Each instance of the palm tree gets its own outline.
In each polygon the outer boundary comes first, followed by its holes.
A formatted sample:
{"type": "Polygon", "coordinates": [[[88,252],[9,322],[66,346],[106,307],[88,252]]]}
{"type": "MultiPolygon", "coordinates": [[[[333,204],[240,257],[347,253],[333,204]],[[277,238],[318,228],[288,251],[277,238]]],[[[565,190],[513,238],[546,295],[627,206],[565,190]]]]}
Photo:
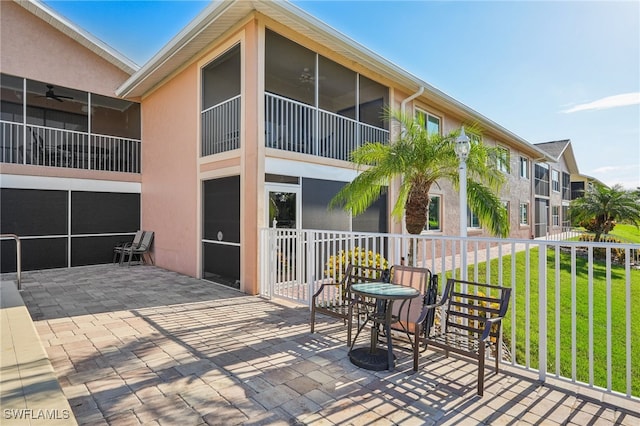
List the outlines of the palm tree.
{"type": "Polygon", "coordinates": [[[596,183],[591,186],[584,192],[584,196],[573,200],[570,205],[570,212],[572,221],[576,223],[587,221],[593,221],[593,228],[595,232],[594,241],[600,241],[601,235],[606,234],[613,228],[615,221],[628,222],[636,225],[640,225],[640,207],[636,195],[631,191],[624,190],[621,185],[615,185],[611,188],[596,183]]]}
{"type": "MultiPolygon", "coordinates": [[[[422,115],[415,118],[398,111],[388,110],[384,115],[389,119],[400,124],[403,130],[399,139],[392,143],[368,142],[351,153],[351,158],[361,172],[354,180],[343,187],[331,201],[330,207],[340,206],[355,215],[362,213],[379,197],[384,187],[389,185],[394,178],[401,178],[400,190],[392,212],[393,216],[400,220],[404,212],[407,231],[411,234],[421,234],[427,221],[430,198],[429,193],[432,185],[438,181],[450,181],[457,189],[459,184],[459,162],[454,149],[458,131],[443,135],[428,132],[422,115]]],[[[481,224],[494,235],[505,237],[509,232],[509,223],[505,207],[497,196],[499,189],[504,182],[504,176],[494,169],[495,151],[482,143],[473,142],[467,161],[467,181],[468,204],[478,217],[481,224]]],[[[472,134],[478,130],[471,128],[472,134]]]]}

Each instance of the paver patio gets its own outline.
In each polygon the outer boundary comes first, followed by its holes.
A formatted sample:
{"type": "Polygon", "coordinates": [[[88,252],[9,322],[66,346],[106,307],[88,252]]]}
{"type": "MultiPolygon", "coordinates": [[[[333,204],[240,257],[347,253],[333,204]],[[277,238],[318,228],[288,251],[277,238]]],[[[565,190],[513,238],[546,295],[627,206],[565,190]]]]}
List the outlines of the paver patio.
{"type": "Polygon", "coordinates": [[[534,375],[508,366],[498,375],[488,372],[484,398],[476,397],[476,367],[462,358],[445,358],[441,352],[429,351],[421,357],[419,373],[412,374],[410,354],[400,352],[396,371],[372,372],[354,367],[347,358],[346,330],[341,321],[320,316],[316,334],[309,334],[309,309],[263,300],[210,282],[198,280],[151,266],[121,267],[114,265],[97,266],[23,273],[23,295],[62,388],[79,423],[124,425],[151,424],[186,425],[215,424],[350,425],[511,424],[640,425],[640,404],[563,382],[539,383],[534,375]]]}

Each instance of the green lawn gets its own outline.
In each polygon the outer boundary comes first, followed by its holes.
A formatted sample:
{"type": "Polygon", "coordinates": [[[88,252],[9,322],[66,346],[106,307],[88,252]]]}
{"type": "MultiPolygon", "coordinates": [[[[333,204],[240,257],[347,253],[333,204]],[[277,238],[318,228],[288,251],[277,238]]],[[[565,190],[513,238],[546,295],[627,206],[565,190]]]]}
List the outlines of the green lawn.
{"type": "MultiPolygon", "coordinates": [[[[594,381],[596,386],[607,387],[607,303],[611,303],[611,327],[612,389],[626,393],[626,303],[627,299],[624,267],[616,265],[611,266],[611,299],[607,302],[606,265],[594,261],[593,276],[592,302],[594,381]]],[[[530,354],[529,364],[533,368],[538,368],[538,328],[538,271],[539,249],[530,249],[529,282],[527,286],[526,252],[516,253],[516,271],[512,282],[511,268],[512,256],[502,256],[503,268],[502,285],[515,288],[515,307],[511,305],[506,319],[504,334],[506,341],[511,341],[511,310],[516,309],[516,362],[526,366],[526,339],[525,318],[528,302],[530,322],[529,340],[530,354]]],[[[572,331],[572,316],[571,255],[559,253],[559,298],[556,298],[556,262],[554,249],[547,252],[547,371],[551,374],[556,372],[555,350],[556,342],[556,305],[559,305],[559,343],[561,350],[559,374],[566,377],[572,377],[571,353],[572,331]]],[[[589,307],[588,264],[587,259],[576,257],[576,308],[575,336],[576,346],[576,377],[578,381],[589,382],[589,307]]],[[[640,397],[640,270],[631,270],[630,302],[631,306],[631,319],[632,377],[632,394],[640,397]]],[[[490,262],[490,282],[498,285],[498,258],[490,262]]],[[[479,281],[485,281],[487,263],[478,264],[479,281]]],[[[474,271],[471,265],[467,276],[473,281],[474,271]]]]}
{"type": "Polygon", "coordinates": [[[640,243],[640,228],[633,225],[623,224],[617,224],[609,235],[613,237],[620,237],[626,241],[636,243],[640,243]]]}

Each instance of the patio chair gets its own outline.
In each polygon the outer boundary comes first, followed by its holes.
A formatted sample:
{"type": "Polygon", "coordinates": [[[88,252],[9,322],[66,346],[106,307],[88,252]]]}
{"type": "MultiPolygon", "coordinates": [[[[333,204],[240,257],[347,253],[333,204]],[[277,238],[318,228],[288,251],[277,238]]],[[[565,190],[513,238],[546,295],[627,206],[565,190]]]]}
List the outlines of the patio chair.
{"type": "Polygon", "coordinates": [[[153,243],[154,235],[154,231],[145,231],[139,246],[135,247],[124,248],[121,259],[121,264],[122,264],[124,257],[128,256],[127,266],[130,266],[133,257],[138,255],[139,259],[139,263],[145,263],[145,255],[148,255],[150,259],[152,264],[154,263],[150,250],[153,243]]]}
{"type": "Polygon", "coordinates": [[[139,246],[141,242],[143,237],[144,231],[138,230],[135,235],[132,241],[124,242],[120,242],[115,245],[113,251],[114,251],[113,262],[114,264],[119,257],[120,263],[122,263],[123,256],[123,252],[125,248],[135,247],[139,246]]]}
{"type": "Polygon", "coordinates": [[[499,364],[502,357],[502,320],[506,314],[510,300],[511,288],[454,279],[448,279],[440,301],[436,303],[425,305],[419,320],[423,318],[430,311],[434,311],[440,307],[444,307],[444,316],[441,320],[439,327],[435,327],[419,339],[425,343],[425,349],[428,345],[444,350],[446,356],[451,352],[473,359],[478,363],[478,373],[477,394],[483,397],[485,366],[485,355],[494,355],[495,373],[499,373],[499,364]]]}
{"type": "MultiPolygon", "coordinates": [[[[310,324],[312,334],[315,329],[316,312],[319,312],[329,316],[342,319],[344,324],[346,324],[349,316],[349,306],[353,300],[350,288],[352,284],[357,283],[388,281],[389,271],[386,269],[357,265],[349,263],[346,268],[343,275],[338,283],[333,282],[321,284],[319,288],[312,297],[310,324]]],[[[364,311],[372,306],[367,305],[368,301],[363,301],[354,311],[354,316],[360,316],[364,311]]],[[[349,327],[347,333],[347,344],[351,346],[351,328],[349,327]]]]}
{"type": "MultiPolygon", "coordinates": [[[[434,311],[430,311],[422,318],[423,306],[435,303],[438,289],[438,276],[432,274],[430,270],[426,268],[415,267],[400,265],[394,265],[391,270],[391,283],[413,287],[419,291],[420,295],[403,303],[394,304],[392,308],[392,317],[397,317],[398,321],[391,325],[391,329],[398,332],[399,336],[391,336],[395,339],[402,341],[405,334],[413,355],[413,369],[417,372],[420,348],[419,343],[422,338],[426,337],[434,322],[434,311]]],[[[425,345],[422,351],[427,350],[425,345]]]]}

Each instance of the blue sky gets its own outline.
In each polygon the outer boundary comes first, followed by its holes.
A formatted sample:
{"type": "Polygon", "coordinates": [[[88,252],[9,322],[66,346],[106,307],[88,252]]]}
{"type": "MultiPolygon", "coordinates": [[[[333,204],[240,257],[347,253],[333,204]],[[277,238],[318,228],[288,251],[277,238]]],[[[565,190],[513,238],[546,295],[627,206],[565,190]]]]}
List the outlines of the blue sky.
{"type": "MultiPolygon", "coordinates": [[[[295,1],[298,6],[360,43],[532,143],[564,139],[571,139],[580,172],[598,179],[609,185],[620,184],[629,189],[640,187],[640,2],[592,1],[543,2],[501,1],[492,2],[430,1],[295,1]]],[[[209,3],[198,1],[45,1],[56,11],[142,66],[209,3]]]]}

